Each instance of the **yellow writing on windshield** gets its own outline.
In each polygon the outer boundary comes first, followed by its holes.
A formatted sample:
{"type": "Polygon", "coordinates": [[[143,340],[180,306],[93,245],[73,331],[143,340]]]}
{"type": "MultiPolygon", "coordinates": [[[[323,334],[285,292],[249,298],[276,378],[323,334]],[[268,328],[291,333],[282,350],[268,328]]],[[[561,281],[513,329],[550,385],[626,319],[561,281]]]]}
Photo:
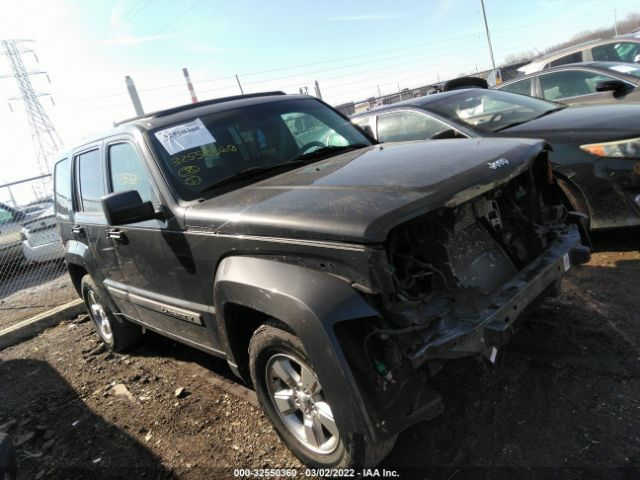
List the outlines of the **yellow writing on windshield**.
{"type": "Polygon", "coordinates": [[[204,160],[205,158],[212,157],[217,157],[224,153],[237,152],[237,146],[230,144],[218,147],[201,146],[201,150],[190,152],[184,155],[175,156],[171,158],[171,163],[175,168],[185,163],[204,160]]]}

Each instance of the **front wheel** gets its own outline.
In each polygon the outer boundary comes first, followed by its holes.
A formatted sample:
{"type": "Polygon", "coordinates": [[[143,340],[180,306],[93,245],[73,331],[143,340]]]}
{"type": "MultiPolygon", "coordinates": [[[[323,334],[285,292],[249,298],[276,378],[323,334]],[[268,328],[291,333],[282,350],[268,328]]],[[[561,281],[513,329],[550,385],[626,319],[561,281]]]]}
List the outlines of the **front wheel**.
{"type": "Polygon", "coordinates": [[[370,443],[357,445],[348,440],[344,432],[340,432],[333,416],[333,410],[313,369],[301,341],[277,321],[270,321],[258,328],[251,339],[249,347],[250,372],[257,396],[263,409],[280,436],[290,449],[308,466],[318,468],[351,468],[363,466],[373,467],[390,451],[396,438],[374,445],[370,443]]]}
{"type": "Polygon", "coordinates": [[[81,286],[82,296],[89,315],[93,322],[101,338],[108,348],[116,352],[120,352],[125,350],[137,343],[143,333],[140,327],[122,319],[116,319],[114,314],[102,299],[95,283],[88,274],[82,278],[81,286]]]}

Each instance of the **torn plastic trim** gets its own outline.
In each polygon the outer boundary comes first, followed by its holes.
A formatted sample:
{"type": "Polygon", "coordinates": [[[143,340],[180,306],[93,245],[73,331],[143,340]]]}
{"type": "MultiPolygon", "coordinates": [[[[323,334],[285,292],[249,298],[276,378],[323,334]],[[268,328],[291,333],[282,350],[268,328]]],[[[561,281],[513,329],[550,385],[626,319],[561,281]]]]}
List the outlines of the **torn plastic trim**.
{"type": "Polygon", "coordinates": [[[491,346],[488,342],[498,345],[505,342],[515,319],[550,286],[564,275],[571,265],[583,264],[590,259],[590,250],[582,244],[578,228],[574,225],[570,225],[565,232],[557,237],[543,253],[506,283],[493,296],[493,302],[479,317],[463,319],[450,319],[446,322],[434,322],[422,332],[431,335],[434,339],[405,354],[416,369],[429,359],[456,358],[481,353],[491,346]]]}

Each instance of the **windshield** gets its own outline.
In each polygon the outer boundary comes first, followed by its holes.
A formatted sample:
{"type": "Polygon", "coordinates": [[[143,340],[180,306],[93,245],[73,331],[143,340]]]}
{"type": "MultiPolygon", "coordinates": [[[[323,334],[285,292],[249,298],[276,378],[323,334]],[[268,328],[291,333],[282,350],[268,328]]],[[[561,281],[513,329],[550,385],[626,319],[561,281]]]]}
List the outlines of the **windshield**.
{"type": "Polygon", "coordinates": [[[521,95],[500,91],[473,89],[450,95],[439,100],[427,103],[425,108],[446,118],[454,121],[461,122],[480,131],[498,131],[504,128],[529,121],[564,107],[554,103],[521,95]]]}
{"type": "Polygon", "coordinates": [[[606,64],[604,67],[615,72],[621,73],[629,75],[636,77],[640,77],[640,65],[628,64],[606,64]]]}
{"type": "Polygon", "coordinates": [[[214,185],[248,170],[257,172],[287,162],[297,163],[307,155],[309,159],[321,159],[323,155],[313,154],[323,148],[328,147],[326,156],[345,148],[371,145],[370,141],[348,121],[331,109],[316,100],[304,98],[263,103],[206,115],[150,132],[149,137],[161,159],[165,170],[180,196],[186,199],[194,199],[214,185]]]}

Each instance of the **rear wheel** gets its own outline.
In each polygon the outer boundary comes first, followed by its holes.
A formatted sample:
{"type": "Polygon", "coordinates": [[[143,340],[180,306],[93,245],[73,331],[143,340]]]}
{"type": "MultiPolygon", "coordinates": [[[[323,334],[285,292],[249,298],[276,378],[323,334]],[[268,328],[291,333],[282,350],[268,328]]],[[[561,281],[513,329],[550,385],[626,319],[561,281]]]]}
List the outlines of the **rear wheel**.
{"type": "Polygon", "coordinates": [[[108,348],[114,351],[119,352],[126,350],[138,342],[142,334],[142,328],[122,319],[117,319],[113,313],[102,299],[94,282],[89,275],[85,275],[82,279],[81,286],[82,296],[89,315],[93,322],[99,335],[108,348]]]}
{"type": "Polygon", "coordinates": [[[393,447],[396,437],[378,444],[363,443],[357,445],[339,430],[333,415],[334,411],[327,398],[300,340],[281,324],[272,320],[258,328],[251,339],[249,347],[250,372],[257,395],[264,411],[287,446],[308,466],[320,468],[352,468],[362,466],[374,467],[393,447]]]}

